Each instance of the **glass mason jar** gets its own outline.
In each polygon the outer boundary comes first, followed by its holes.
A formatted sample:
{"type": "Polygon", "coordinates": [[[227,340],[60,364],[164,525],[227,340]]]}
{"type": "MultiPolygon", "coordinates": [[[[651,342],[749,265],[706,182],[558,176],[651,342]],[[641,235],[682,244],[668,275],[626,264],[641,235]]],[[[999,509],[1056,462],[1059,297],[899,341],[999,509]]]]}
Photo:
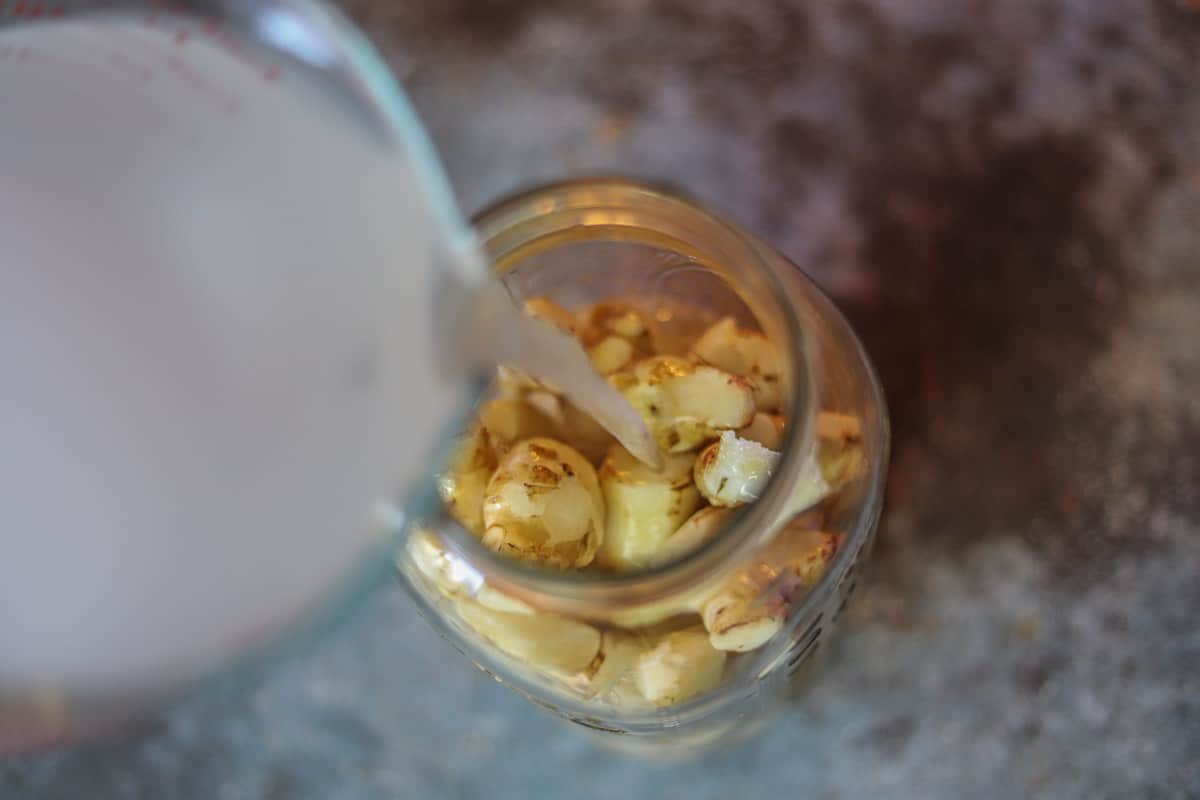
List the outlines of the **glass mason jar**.
{"type": "Polygon", "coordinates": [[[659,352],[682,354],[709,325],[729,315],[742,327],[760,330],[780,351],[783,427],[779,460],[759,500],[728,513],[718,532],[693,551],[665,564],[629,572],[543,570],[492,552],[445,514],[415,521],[396,562],[421,611],[443,636],[498,681],[572,722],[591,729],[613,746],[646,755],[689,755],[753,731],[777,708],[794,677],[819,652],[855,586],[858,566],[868,553],[881,509],[889,446],[888,422],[879,383],[857,338],[831,302],[800,270],[744,230],[670,193],[623,180],[597,179],[545,186],[501,202],[476,217],[477,231],[499,274],[517,301],[543,296],[572,311],[615,297],[644,309],[659,352]],[[695,669],[708,673],[705,690],[674,702],[648,701],[636,671],[649,658],[671,665],[670,654],[647,655],[668,631],[685,627],[701,634],[723,612],[741,615],[754,641],[735,644],[695,669]],[[488,627],[497,620],[516,627],[499,635],[488,627]]]}

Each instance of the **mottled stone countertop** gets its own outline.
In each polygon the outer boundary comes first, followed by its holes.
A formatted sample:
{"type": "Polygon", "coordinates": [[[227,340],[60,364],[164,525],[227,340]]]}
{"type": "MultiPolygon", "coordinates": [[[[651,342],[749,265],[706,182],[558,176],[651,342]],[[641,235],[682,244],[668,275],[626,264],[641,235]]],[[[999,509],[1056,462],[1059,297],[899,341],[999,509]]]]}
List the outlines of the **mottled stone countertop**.
{"type": "Polygon", "coordinates": [[[887,510],[866,588],[854,602],[837,654],[816,689],[793,703],[764,738],[683,769],[646,766],[603,752],[473,669],[423,624],[397,589],[375,596],[342,630],[251,683],[198,696],[116,741],[0,766],[0,798],[294,798],[837,798],[1200,797],[1200,12],[1181,0],[854,0],[831,2],[652,0],[352,0],[350,10],[388,55],[417,101],[468,211],[527,184],[579,174],[617,172],[674,184],[751,227],[812,273],[848,312],[878,363],[890,398],[896,437],[887,510]]]}

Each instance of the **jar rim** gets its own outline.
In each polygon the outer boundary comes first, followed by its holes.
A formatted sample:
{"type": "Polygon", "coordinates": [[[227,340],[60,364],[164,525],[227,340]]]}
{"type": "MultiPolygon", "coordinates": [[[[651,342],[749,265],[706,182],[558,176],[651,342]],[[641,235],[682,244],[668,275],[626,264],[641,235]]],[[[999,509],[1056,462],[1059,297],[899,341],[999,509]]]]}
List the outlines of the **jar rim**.
{"type": "MultiPolygon", "coordinates": [[[[780,511],[813,443],[817,399],[813,350],[779,271],[780,266],[795,267],[781,257],[776,264],[763,255],[769,248],[750,234],[671,189],[625,178],[601,176],[566,180],[535,186],[504,197],[471,218],[485,249],[501,264],[508,254],[494,252],[493,240],[536,218],[545,219],[556,212],[611,207],[633,202],[656,207],[661,211],[681,214],[737,251],[739,270],[754,270],[766,284],[777,307],[787,340],[796,344],[787,348],[792,363],[793,389],[788,410],[791,430],[778,467],[758,501],[739,509],[718,535],[688,554],[657,567],[621,573],[552,572],[505,557],[488,549],[447,516],[438,525],[446,532],[445,543],[490,586],[548,611],[593,617],[592,609],[611,611],[654,603],[718,578],[723,571],[756,549],[777,530],[780,511]]],[[[847,553],[855,551],[873,528],[882,484],[884,465],[872,465],[866,508],[876,511],[862,515],[824,577],[809,594],[806,602],[826,593],[847,553]]],[[[873,371],[869,371],[873,391],[882,404],[882,395],[873,371]]],[[[519,242],[514,252],[530,246],[545,235],[519,242]]],[[[645,224],[622,224],[631,230],[649,230],[645,224]]]]}

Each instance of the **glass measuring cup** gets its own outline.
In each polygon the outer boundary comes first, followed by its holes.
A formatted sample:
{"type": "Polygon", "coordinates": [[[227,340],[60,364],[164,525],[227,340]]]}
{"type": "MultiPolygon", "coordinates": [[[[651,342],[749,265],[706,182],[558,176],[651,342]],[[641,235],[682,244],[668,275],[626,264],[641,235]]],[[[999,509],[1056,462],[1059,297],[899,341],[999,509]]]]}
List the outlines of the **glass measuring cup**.
{"type": "Polygon", "coordinates": [[[368,44],[335,10],[314,2],[138,3],[36,2],[9,4],[0,32],[0,362],[5,366],[0,424],[0,753],[74,738],[123,718],[304,623],[315,625],[382,576],[403,514],[414,509],[393,495],[420,477],[439,430],[470,397],[468,374],[447,357],[447,304],[472,280],[471,229],[457,216],[443,175],[406,101],[368,44]]]}

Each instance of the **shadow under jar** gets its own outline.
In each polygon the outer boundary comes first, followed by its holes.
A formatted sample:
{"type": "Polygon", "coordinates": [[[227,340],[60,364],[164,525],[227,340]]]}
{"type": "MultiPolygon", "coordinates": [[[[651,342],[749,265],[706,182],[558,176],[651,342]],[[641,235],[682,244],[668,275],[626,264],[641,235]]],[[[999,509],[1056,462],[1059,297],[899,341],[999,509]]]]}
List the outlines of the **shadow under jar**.
{"type": "MultiPolygon", "coordinates": [[[[531,701],[596,732],[606,744],[647,756],[685,757],[747,735],[766,721],[832,632],[871,544],[881,508],[889,445],[886,411],[878,382],[858,340],[838,311],[802,272],[752,235],[689,202],[647,186],[620,180],[581,180],[546,186],[509,199],[485,211],[475,221],[484,247],[514,298],[570,312],[562,327],[604,315],[588,312],[601,303],[636,314],[634,361],[609,372],[614,385],[630,379],[638,359],[661,357],[746,372],[745,364],[696,344],[719,333],[765,337],[776,355],[771,375],[747,374],[756,401],[777,413],[764,442],[773,452],[769,477],[751,502],[722,509],[691,493],[686,497],[688,522],[667,522],[666,539],[687,532],[693,547],[675,547],[676,556],[618,564],[585,555],[565,569],[511,558],[459,510],[414,522],[396,563],[421,611],[440,633],[484,670],[531,701]]],[[[475,483],[464,490],[474,502],[495,489],[496,454],[488,444],[487,415],[481,412],[470,428],[481,451],[453,456],[475,472],[475,483]]],[[[537,434],[572,443],[571,435],[554,430],[571,422],[554,392],[528,385],[528,399],[519,387],[493,387],[493,395],[558,405],[538,414],[537,434]]],[[[615,475],[611,448],[581,449],[603,483],[601,538],[629,516],[604,481],[615,475]]],[[[726,436],[714,429],[695,446],[679,445],[688,470],[726,436]]],[[[617,470],[633,483],[650,473],[633,462],[617,470]]],[[[571,329],[587,341],[586,321],[571,329]]],[[[729,435],[755,437],[749,427],[729,435]]]]}

